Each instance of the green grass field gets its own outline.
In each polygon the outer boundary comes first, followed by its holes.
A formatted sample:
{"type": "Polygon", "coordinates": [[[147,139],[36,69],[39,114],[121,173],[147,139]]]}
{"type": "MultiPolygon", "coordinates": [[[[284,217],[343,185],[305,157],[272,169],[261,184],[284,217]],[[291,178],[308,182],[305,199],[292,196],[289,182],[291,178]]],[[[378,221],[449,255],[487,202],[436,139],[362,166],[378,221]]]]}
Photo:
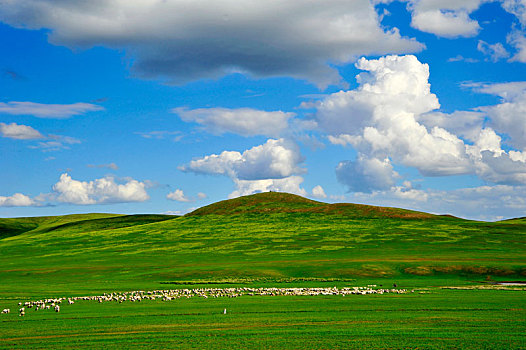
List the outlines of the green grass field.
{"type": "Polygon", "coordinates": [[[23,318],[13,314],[2,317],[0,343],[3,348],[129,348],[254,348],[334,349],[355,348],[390,349],[397,348],[439,349],[522,349],[526,346],[524,334],[526,323],[524,312],[524,291],[471,291],[434,290],[429,294],[347,296],[285,297],[250,297],[207,299],[196,298],[178,300],[174,302],[146,301],[139,303],[103,303],[81,302],[63,307],[60,313],[31,311],[23,318]],[[222,314],[225,307],[228,314],[222,314]]]}
{"type": "Polygon", "coordinates": [[[121,348],[134,347],[155,348],[461,348],[526,348],[525,290],[453,290],[440,288],[446,286],[489,286],[498,281],[526,281],[526,220],[520,219],[492,223],[472,221],[399,209],[346,204],[326,204],[283,193],[264,193],[213,204],[185,216],[88,214],[49,217],[0,219],[0,309],[10,307],[13,313],[0,316],[0,348],[121,348]],[[252,297],[178,300],[170,302],[150,301],[141,303],[101,304],[82,302],[63,307],[60,313],[29,311],[23,318],[17,315],[17,302],[38,298],[89,295],[118,291],[182,288],[186,286],[363,286],[369,284],[390,286],[394,283],[408,289],[428,288],[430,292],[393,295],[290,297],[252,297]],[[226,316],[220,313],[225,306],[229,311],[226,316]]]}

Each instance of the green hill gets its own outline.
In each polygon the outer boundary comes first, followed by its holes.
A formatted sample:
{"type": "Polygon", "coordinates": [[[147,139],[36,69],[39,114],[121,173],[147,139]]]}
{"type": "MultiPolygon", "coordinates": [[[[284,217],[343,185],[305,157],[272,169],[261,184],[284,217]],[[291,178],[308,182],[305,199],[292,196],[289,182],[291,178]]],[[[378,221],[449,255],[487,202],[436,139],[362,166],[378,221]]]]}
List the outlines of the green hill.
{"type": "Polygon", "coordinates": [[[429,219],[436,216],[430,214],[408,210],[355,204],[329,204],[308,199],[294,194],[275,192],[266,192],[218,202],[198,209],[186,215],[188,216],[203,215],[230,215],[253,214],[288,213],[315,213],[331,215],[342,215],[348,217],[363,218],[381,217],[429,219]]]}
{"type": "Polygon", "coordinates": [[[526,279],[526,221],[513,220],[494,223],[470,221],[448,216],[440,216],[407,210],[350,204],[327,204],[284,193],[271,192],[247,196],[211,204],[184,216],[91,214],[48,217],[0,219],[0,296],[65,290],[74,291],[159,287],[161,283],[188,281],[233,281],[237,280],[276,281],[295,279],[318,280],[361,280],[375,282],[379,280],[403,280],[448,283],[466,283],[471,280],[498,279],[526,279]]]}

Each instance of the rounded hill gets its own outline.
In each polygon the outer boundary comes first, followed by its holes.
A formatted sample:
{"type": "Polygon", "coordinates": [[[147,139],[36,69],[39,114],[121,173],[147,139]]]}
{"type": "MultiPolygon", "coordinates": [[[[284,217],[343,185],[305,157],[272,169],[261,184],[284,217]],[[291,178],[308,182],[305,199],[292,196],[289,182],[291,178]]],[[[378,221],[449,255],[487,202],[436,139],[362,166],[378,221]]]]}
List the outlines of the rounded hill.
{"type": "Polygon", "coordinates": [[[344,203],[330,204],[309,199],[294,194],[279,192],[264,192],[222,201],[211,204],[200,208],[186,215],[187,216],[222,215],[259,214],[284,213],[318,213],[356,217],[387,217],[424,219],[429,218],[437,218],[438,216],[426,213],[403,209],[356,204],[344,203]]]}

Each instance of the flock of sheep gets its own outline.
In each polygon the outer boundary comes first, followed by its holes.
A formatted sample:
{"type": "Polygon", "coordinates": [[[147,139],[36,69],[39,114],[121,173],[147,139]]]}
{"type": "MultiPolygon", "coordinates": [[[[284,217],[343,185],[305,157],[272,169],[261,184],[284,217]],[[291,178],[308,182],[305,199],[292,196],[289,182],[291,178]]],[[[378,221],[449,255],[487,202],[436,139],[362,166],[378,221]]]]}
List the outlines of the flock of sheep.
{"type": "MultiPolygon", "coordinates": [[[[170,301],[182,298],[202,297],[206,299],[211,298],[226,297],[233,298],[243,296],[296,296],[339,295],[343,296],[350,295],[383,294],[391,293],[400,294],[409,292],[404,289],[376,289],[377,285],[370,285],[366,287],[344,287],[340,289],[336,287],[314,288],[252,288],[248,287],[236,288],[206,288],[186,289],[141,291],[119,292],[106,293],[96,296],[68,297],[45,299],[34,301],[19,302],[19,316],[25,316],[26,309],[43,310],[53,310],[60,313],[60,304],[65,301],[70,305],[80,300],[85,301],[92,301],[100,303],[107,302],[115,302],[122,303],[127,301],[134,302],[140,302],[143,300],[155,300],[170,301]]],[[[2,314],[9,314],[11,310],[7,308],[2,310],[2,314]]]]}

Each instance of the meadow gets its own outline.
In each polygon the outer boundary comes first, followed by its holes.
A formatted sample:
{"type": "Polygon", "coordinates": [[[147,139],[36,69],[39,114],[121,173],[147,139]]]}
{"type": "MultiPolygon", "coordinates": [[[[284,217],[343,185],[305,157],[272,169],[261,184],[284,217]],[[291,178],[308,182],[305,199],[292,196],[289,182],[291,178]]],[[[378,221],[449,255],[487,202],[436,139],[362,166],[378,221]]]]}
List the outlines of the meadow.
{"type": "Polygon", "coordinates": [[[283,193],[264,193],[212,204],[185,216],[92,214],[49,217],[0,219],[0,309],[10,307],[12,313],[0,316],[0,348],[297,348],[412,348],[429,349],[452,348],[525,348],[526,300],[524,287],[496,287],[498,281],[526,281],[526,219],[517,219],[492,223],[472,221],[399,209],[347,204],[326,204],[283,193]],[[63,306],[59,313],[28,310],[24,317],[18,316],[18,302],[41,298],[95,295],[119,291],[213,287],[326,287],[365,286],[369,284],[390,288],[394,285],[415,292],[403,294],[336,296],[243,296],[236,298],[199,298],[99,304],[85,301],[63,306]],[[466,289],[447,289],[443,287],[462,287],[466,289]]]}

